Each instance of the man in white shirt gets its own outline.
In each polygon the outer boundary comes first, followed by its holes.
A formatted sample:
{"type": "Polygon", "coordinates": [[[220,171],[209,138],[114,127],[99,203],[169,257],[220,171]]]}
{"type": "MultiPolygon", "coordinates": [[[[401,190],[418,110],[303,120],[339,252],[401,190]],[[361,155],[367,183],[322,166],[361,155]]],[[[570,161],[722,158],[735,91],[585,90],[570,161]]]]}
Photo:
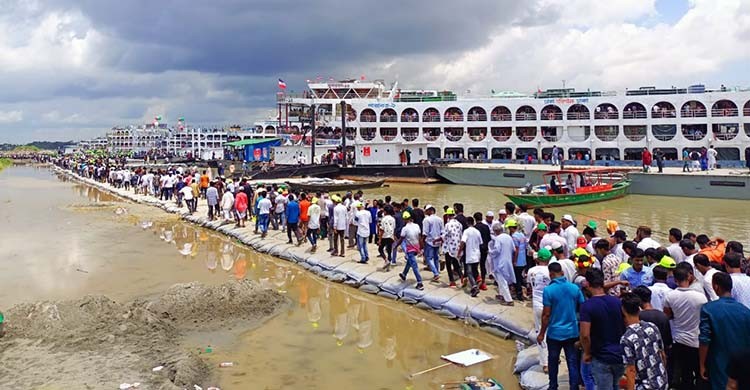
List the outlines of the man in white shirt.
{"type": "Polygon", "coordinates": [[[383,209],[383,216],[380,221],[379,229],[380,246],[383,250],[385,264],[383,269],[387,272],[393,260],[393,245],[395,241],[395,229],[396,221],[394,217],[394,211],[391,205],[386,204],[386,205],[383,209]],[[384,254],[387,250],[387,255],[384,254]]]}
{"type": "Polygon", "coordinates": [[[666,282],[668,275],[668,270],[660,265],[656,265],[652,270],[653,277],[654,281],[653,285],[647,287],[651,290],[651,305],[656,310],[663,311],[663,305],[666,294],[673,290],[666,284],[666,282]]]}
{"type": "Polygon", "coordinates": [[[261,237],[265,239],[267,232],[269,223],[270,211],[272,204],[271,200],[268,197],[266,191],[262,191],[260,194],[261,199],[258,202],[258,215],[259,225],[261,232],[261,237]]]}
{"type": "Polygon", "coordinates": [[[286,213],[285,213],[287,202],[288,204],[287,192],[282,190],[276,197],[274,200],[275,206],[274,213],[277,220],[277,224],[281,226],[282,232],[286,232],[286,213]]]}
{"type": "Polygon", "coordinates": [[[709,301],[714,301],[720,299],[713,288],[713,277],[718,271],[712,267],[707,256],[701,253],[697,253],[693,258],[694,268],[701,273],[704,291],[709,301]]]}
{"type": "Polygon", "coordinates": [[[699,364],[699,339],[698,341],[701,308],[707,302],[706,295],[689,288],[689,274],[683,267],[679,267],[674,270],[674,277],[678,287],[666,294],[664,301],[664,311],[668,318],[672,319],[671,326],[674,343],[672,349],[672,360],[674,371],[680,373],[679,377],[674,378],[676,388],[690,387],[700,379],[699,364]]]}
{"type": "Polygon", "coordinates": [[[661,245],[656,241],[651,238],[651,231],[650,227],[645,226],[641,226],[637,229],[636,236],[636,241],[638,242],[637,247],[644,251],[649,248],[659,248],[661,245]]]}
{"type": "Polygon", "coordinates": [[[733,298],[744,305],[746,307],[750,308],[750,277],[742,272],[740,266],[743,256],[735,252],[733,253],[727,253],[724,257],[724,263],[732,280],[732,289],[731,293],[733,298]]]}
{"type": "Polygon", "coordinates": [[[189,213],[192,214],[193,207],[192,206],[194,199],[193,193],[192,192],[192,188],[188,186],[184,186],[180,191],[188,209],[189,213]]]}
{"type": "MultiPolygon", "coordinates": [[[[541,321],[543,309],[543,294],[544,288],[550,284],[551,279],[549,273],[548,264],[553,255],[547,248],[541,248],[537,253],[536,266],[530,268],[527,274],[527,280],[532,290],[532,305],[534,317],[534,322],[535,332],[538,334],[540,330],[542,321],[541,321]]],[[[548,357],[546,341],[538,344],[539,352],[539,364],[546,370],[548,363],[548,357]]],[[[536,337],[531,337],[530,340],[536,340],[536,337]]]]}
{"type": "Polygon", "coordinates": [[[458,257],[461,258],[463,253],[465,256],[465,272],[469,280],[471,287],[471,297],[477,297],[479,290],[476,279],[478,276],[478,267],[481,255],[480,247],[482,243],[481,233],[474,226],[475,222],[473,217],[467,217],[468,228],[463,231],[461,239],[461,243],[459,248],[458,257]]]}
{"type": "Polygon", "coordinates": [[[559,243],[563,249],[563,253],[565,257],[569,257],[567,242],[564,238],[559,235],[561,228],[560,222],[551,222],[549,225],[548,233],[543,236],[539,243],[540,248],[548,247],[554,249],[553,244],[555,242],[559,243]]]}
{"type": "Polygon", "coordinates": [[[354,221],[356,224],[356,235],[357,245],[361,258],[359,262],[364,264],[368,262],[369,256],[367,245],[367,241],[370,235],[370,230],[371,214],[368,210],[364,209],[364,205],[360,200],[355,205],[357,211],[354,215],[354,221]]]}
{"type": "Polygon", "coordinates": [[[498,224],[493,226],[492,231],[492,237],[488,245],[489,262],[489,269],[498,285],[498,295],[495,297],[500,300],[501,305],[513,306],[513,300],[508,286],[516,284],[516,276],[514,270],[514,257],[517,252],[513,239],[510,235],[504,232],[501,226],[498,224]]]}
{"type": "Polygon", "coordinates": [[[519,205],[519,209],[521,212],[518,216],[518,222],[528,241],[530,239],[534,229],[536,225],[536,221],[534,217],[527,212],[528,208],[527,206],[522,204],[523,205],[519,205]]]}
{"type": "Polygon", "coordinates": [[[321,208],[318,202],[318,198],[313,197],[311,204],[308,208],[307,212],[308,218],[308,224],[307,237],[311,245],[311,253],[315,253],[317,249],[317,242],[320,226],[321,208]]]}
{"type": "Polygon", "coordinates": [[[336,203],[333,214],[334,222],[333,220],[334,236],[333,249],[332,254],[336,256],[337,252],[339,257],[344,257],[345,246],[344,239],[347,227],[349,226],[347,208],[341,203],[342,201],[340,197],[336,195],[331,199],[336,203]]]}
{"type": "Polygon", "coordinates": [[[413,270],[417,281],[415,288],[419,290],[423,290],[423,285],[421,276],[419,272],[419,268],[416,257],[421,251],[420,245],[421,229],[414,223],[410,213],[408,211],[404,211],[401,216],[406,223],[401,230],[401,236],[397,242],[396,247],[400,246],[402,242],[406,242],[406,265],[403,272],[399,273],[399,277],[402,281],[406,281],[406,277],[408,273],[409,269],[413,270]]]}
{"type": "Polygon", "coordinates": [[[549,263],[559,262],[561,266],[565,277],[573,284],[575,278],[577,274],[577,268],[574,262],[568,258],[564,254],[564,249],[563,244],[557,241],[552,241],[552,252],[554,257],[549,263]]]}
{"type": "Polygon", "coordinates": [[[682,239],[682,234],[680,230],[676,228],[671,228],[669,231],[669,239],[670,245],[666,248],[669,254],[677,263],[681,263],[686,257],[680,246],[680,242],[682,239]]]}
{"type": "Polygon", "coordinates": [[[442,234],[443,226],[442,218],[435,215],[435,208],[431,205],[427,205],[424,210],[427,216],[422,223],[422,230],[425,244],[424,249],[425,259],[433,275],[433,281],[435,282],[439,281],[440,261],[440,256],[439,252],[440,246],[440,238],[442,234]]]}
{"type": "Polygon", "coordinates": [[[568,249],[576,248],[577,244],[577,239],[579,235],[579,232],[575,226],[575,222],[572,216],[567,214],[562,217],[561,225],[562,231],[561,235],[566,241],[568,249]]]}

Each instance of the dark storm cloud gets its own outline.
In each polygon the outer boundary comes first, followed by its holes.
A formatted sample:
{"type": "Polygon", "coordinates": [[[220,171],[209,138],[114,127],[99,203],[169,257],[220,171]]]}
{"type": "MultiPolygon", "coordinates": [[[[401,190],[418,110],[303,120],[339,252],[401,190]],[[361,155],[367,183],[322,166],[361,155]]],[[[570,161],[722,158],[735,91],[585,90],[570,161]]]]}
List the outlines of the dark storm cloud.
{"type": "Polygon", "coordinates": [[[347,1],[329,0],[307,1],[226,1],[204,2],[135,0],[122,2],[92,1],[74,2],[97,30],[109,35],[118,44],[104,49],[103,60],[114,66],[139,71],[157,72],[169,69],[192,70],[221,73],[267,75],[333,67],[340,63],[362,63],[389,57],[440,52],[442,56],[477,47],[487,42],[492,31],[513,24],[520,16],[529,21],[537,6],[531,1],[495,0],[457,1],[453,0],[413,1],[386,0],[382,1],[347,1]]]}

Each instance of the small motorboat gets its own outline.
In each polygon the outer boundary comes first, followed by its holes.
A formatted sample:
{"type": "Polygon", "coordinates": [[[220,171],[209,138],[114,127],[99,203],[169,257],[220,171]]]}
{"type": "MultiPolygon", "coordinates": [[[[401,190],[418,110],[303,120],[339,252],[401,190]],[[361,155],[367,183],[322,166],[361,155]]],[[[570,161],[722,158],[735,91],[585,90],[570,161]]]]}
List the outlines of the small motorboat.
{"type": "Polygon", "coordinates": [[[516,194],[505,194],[512,202],[518,205],[522,204],[531,207],[552,207],[597,202],[611,200],[625,196],[630,185],[630,181],[622,170],[607,168],[597,168],[593,169],[567,170],[550,171],[542,175],[548,183],[533,186],[529,183],[525,187],[518,189],[516,194]]]}
{"type": "Polygon", "coordinates": [[[289,186],[300,191],[309,192],[333,192],[340,191],[340,192],[364,189],[378,188],[384,185],[385,179],[370,181],[320,181],[298,182],[286,182],[289,186]]]}

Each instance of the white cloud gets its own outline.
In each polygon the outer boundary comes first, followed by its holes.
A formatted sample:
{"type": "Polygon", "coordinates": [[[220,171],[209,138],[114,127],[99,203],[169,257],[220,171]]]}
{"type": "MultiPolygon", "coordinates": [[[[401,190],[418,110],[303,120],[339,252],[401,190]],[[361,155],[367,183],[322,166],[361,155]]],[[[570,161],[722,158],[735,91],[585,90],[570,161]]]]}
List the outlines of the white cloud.
{"type": "Polygon", "coordinates": [[[23,119],[23,111],[19,110],[13,110],[11,111],[0,111],[0,123],[6,123],[4,124],[21,122],[23,119]]]}

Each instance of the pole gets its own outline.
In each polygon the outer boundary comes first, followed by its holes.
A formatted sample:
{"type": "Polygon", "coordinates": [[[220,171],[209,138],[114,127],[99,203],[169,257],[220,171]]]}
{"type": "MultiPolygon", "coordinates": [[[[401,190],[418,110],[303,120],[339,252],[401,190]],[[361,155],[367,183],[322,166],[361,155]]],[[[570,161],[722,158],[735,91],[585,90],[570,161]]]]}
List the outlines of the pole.
{"type": "Polygon", "coordinates": [[[343,99],[340,104],[341,104],[342,136],[342,145],[343,163],[343,167],[347,167],[347,161],[346,138],[346,124],[347,104],[343,99]]]}
{"type": "Polygon", "coordinates": [[[311,155],[310,162],[314,165],[315,158],[316,136],[316,120],[315,116],[316,108],[315,104],[311,104],[311,141],[311,155]]]}

